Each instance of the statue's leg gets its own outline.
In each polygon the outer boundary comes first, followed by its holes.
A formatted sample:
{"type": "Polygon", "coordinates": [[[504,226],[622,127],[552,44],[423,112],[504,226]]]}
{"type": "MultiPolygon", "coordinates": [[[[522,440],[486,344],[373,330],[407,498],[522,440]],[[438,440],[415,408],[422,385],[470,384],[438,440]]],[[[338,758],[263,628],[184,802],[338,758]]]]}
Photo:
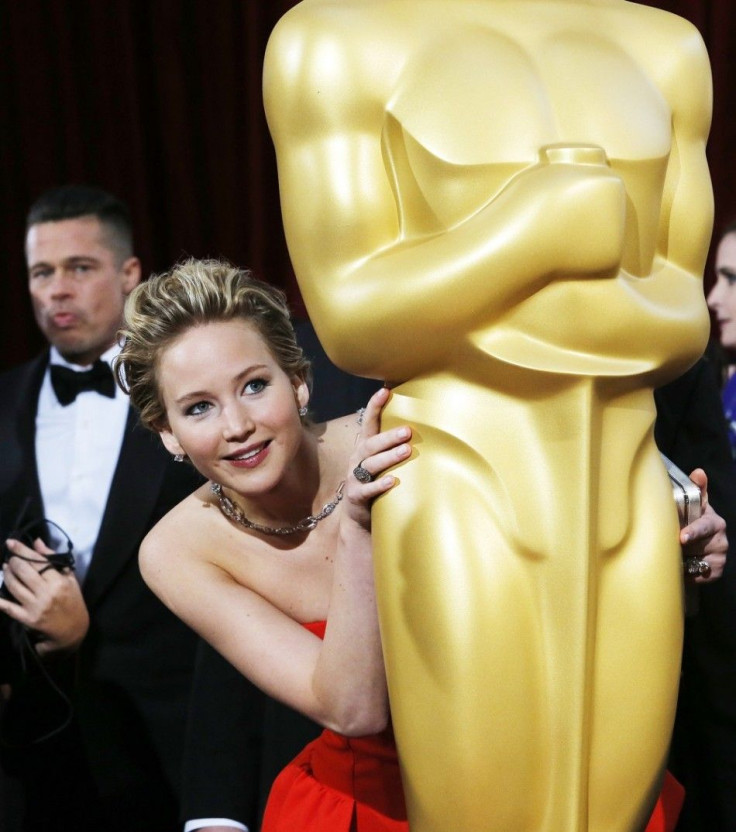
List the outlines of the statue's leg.
{"type": "Polygon", "coordinates": [[[683,609],[681,552],[677,540],[678,530],[671,490],[665,481],[657,451],[652,445],[640,461],[637,480],[632,483],[632,531],[625,545],[603,556],[599,573],[594,655],[590,784],[590,829],[595,832],[637,832],[644,829],[661,787],[661,777],[665,769],[676,704],[682,644],[683,609]]]}
{"type": "Polygon", "coordinates": [[[401,757],[412,832],[511,830],[542,830],[549,787],[550,732],[545,685],[546,661],[540,628],[537,588],[530,574],[533,565],[513,551],[496,526],[470,470],[438,460],[422,444],[418,456],[399,470],[400,486],[374,507],[378,592],[393,719],[401,757]]]}
{"type": "MultiPolygon", "coordinates": [[[[472,455],[450,441],[441,448],[422,440],[412,461],[399,468],[400,486],[376,503],[374,514],[378,595],[393,714],[405,782],[412,832],[488,832],[635,832],[644,826],[658,787],[676,685],[679,615],[678,566],[673,556],[676,528],[656,523],[635,508],[634,530],[617,552],[602,555],[574,546],[564,527],[597,525],[571,513],[562,498],[559,546],[553,540],[548,553],[529,553],[514,547],[499,522],[503,489],[472,455]]],[[[652,500],[661,500],[661,469],[654,485],[644,479],[633,491],[633,500],[652,509],[652,500]]],[[[520,511],[521,522],[535,523],[534,514],[520,511]]],[[[670,517],[663,503],[651,515],[670,517]]]]}

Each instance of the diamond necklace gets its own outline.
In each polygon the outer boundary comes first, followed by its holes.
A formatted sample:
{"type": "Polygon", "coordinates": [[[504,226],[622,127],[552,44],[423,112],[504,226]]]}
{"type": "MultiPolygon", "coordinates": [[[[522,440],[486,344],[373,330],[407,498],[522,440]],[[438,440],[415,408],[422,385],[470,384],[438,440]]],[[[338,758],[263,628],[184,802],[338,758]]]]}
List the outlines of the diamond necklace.
{"type": "Polygon", "coordinates": [[[272,535],[287,535],[309,531],[315,528],[318,522],[331,514],[343,498],[344,481],[339,484],[332,502],[327,502],[316,515],[309,515],[291,526],[277,527],[270,527],[252,522],[245,516],[240,508],[222,492],[222,485],[214,482],[210,484],[211,491],[218,497],[220,511],[228,518],[249,529],[262,533],[272,535]]]}

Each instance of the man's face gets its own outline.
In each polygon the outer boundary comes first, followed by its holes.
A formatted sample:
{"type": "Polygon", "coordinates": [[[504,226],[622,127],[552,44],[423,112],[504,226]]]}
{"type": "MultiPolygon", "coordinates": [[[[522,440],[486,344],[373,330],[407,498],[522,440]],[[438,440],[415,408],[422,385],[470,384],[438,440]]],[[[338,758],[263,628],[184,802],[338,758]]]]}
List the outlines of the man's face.
{"type": "Polygon", "coordinates": [[[30,293],[37,323],[47,339],[70,362],[82,365],[90,364],[112,346],[121,323],[125,298],[140,280],[140,263],[132,257],[120,263],[105,236],[105,229],[95,216],[35,224],[29,229],[26,239],[26,252],[30,293]]]}

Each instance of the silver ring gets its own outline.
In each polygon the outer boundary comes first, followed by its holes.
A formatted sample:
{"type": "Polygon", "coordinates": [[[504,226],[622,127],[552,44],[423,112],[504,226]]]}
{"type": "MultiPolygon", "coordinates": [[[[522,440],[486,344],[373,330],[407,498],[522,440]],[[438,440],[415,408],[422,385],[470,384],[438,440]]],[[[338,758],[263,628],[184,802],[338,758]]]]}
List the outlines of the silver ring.
{"type": "Polygon", "coordinates": [[[687,575],[691,576],[707,578],[711,575],[711,567],[707,562],[696,557],[690,557],[685,560],[685,570],[687,575]]]}
{"type": "Polygon", "coordinates": [[[374,476],[368,471],[363,467],[363,462],[361,461],[353,470],[353,474],[358,481],[365,484],[374,481],[374,476]]]}

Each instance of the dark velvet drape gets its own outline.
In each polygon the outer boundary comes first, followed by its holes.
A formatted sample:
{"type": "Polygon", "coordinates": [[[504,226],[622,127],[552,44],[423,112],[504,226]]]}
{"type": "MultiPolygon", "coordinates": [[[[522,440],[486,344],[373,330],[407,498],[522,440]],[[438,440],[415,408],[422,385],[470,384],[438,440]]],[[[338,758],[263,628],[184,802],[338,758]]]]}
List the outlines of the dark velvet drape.
{"type": "MultiPolygon", "coordinates": [[[[31,201],[47,187],[71,181],[97,183],[127,199],[134,214],[138,249],[146,272],[164,269],[183,255],[226,257],[286,289],[298,310],[300,303],[282,236],[273,152],[262,112],[260,67],[267,38],[276,21],[295,0],[27,0],[0,3],[0,237],[4,259],[0,293],[0,369],[33,355],[41,344],[27,302],[23,253],[23,216],[31,201]]],[[[714,70],[715,115],[709,148],[717,205],[717,226],[736,214],[736,166],[729,163],[736,123],[729,114],[736,63],[731,60],[731,48],[736,42],[736,7],[728,0],[661,0],[650,3],[687,17],[699,27],[710,50],[714,70]]]]}
{"type": "Polygon", "coordinates": [[[126,199],[133,211],[137,245],[146,272],[162,270],[184,255],[225,257],[286,289],[296,307],[299,302],[282,235],[274,158],[261,104],[261,68],[266,41],[275,22],[296,0],[30,0],[0,3],[0,104],[2,108],[0,146],[0,232],[5,263],[0,288],[0,368],[35,354],[40,344],[27,299],[23,253],[24,215],[30,203],[46,188],[71,181],[99,184],[126,199]]]}

